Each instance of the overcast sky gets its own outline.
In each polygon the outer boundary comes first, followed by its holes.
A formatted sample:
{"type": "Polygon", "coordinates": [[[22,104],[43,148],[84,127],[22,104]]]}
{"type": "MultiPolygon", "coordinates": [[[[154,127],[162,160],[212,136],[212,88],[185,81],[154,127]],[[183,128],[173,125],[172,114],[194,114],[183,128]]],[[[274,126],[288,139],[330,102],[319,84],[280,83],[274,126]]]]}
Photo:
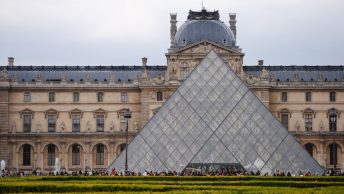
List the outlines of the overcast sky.
{"type": "MultiPolygon", "coordinates": [[[[177,13],[178,27],[185,21],[189,10],[201,10],[201,0],[42,0],[0,0],[0,65],[7,65],[7,56],[14,56],[16,65],[141,65],[141,57],[148,57],[148,65],[166,65],[165,54],[170,43],[169,36],[169,13],[177,13]]],[[[204,0],[204,6],[209,10],[219,10],[221,20],[228,24],[228,12],[237,13],[237,45],[241,47],[245,54],[244,65],[256,65],[258,59],[263,59],[266,65],[344,65],[344,0],[212,0],[204,0]]]]}

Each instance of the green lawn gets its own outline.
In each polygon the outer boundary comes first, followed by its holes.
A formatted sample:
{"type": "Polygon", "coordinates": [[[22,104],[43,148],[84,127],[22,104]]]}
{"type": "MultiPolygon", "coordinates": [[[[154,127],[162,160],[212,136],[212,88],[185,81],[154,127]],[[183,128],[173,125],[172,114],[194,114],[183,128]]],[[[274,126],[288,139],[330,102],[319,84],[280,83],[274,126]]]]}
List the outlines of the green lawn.
{"type": "Polygon", "coordinates": [[[49,193],[51,192],[56,193],[60,192],[67,193],[82,193],[89,192],[110,193],[114,192],[127,193],[216,193],[220,194],[225,193],[298,193],[302,194],[309,193],[344,193],[344,177],[256,177],[252,176],[238,177],[147,177],[73,177],[32,177],[10,178],[4,178],[0,179],[0,193],[19,193],[26,192],[31,193],[44,192],[49,193]]]}

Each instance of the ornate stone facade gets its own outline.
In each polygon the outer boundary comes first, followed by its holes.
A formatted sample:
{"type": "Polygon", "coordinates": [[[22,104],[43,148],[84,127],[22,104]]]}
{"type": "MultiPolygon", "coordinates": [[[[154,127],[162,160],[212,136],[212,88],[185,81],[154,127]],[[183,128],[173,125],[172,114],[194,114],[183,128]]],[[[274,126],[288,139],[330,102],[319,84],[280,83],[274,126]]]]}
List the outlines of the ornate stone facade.
{"type": "MultiPolygon", "coordinates": [[[[78,170],[105,169],[118,155],[125,145],[125,131],[126,123],[123,117],[123,110],[129,108],[133,113],[128,125],[130,140],[138,132],[194,68],[211,49],[220,55],[231,69],[239,75],[279,120],[286,126],[323,167],[343,169],[344,165],[344,121],[342,113],[344,109],[344,68],[340,66],[252,66],[243,66],[244,53],[235,44],[235,39],[227,40],[234,37],[231,31],[235,29],[236,17],[231,14],[230,26],[227,30],[229,34],[220,44],[217,37],[190,42],[188,37],[178,31],[188,28],[176,29],[176,14],[171,14],[171,45],[166,54],[168,66],[148,66],[144,57],[142,66],[113,67],[107,66],[62,66],[58,67],[26,66],[15,66],[12,57],[8,66],[1,67],[0,84],[0,160],[5,160],[8,168],[12,172],[24,171],[31,172],[35,170],[46,172],[53,171],[55,157],[59,160],[63,170],[70,171],[78,170]],[[185,42],[178,42],[184,38],[185,42]]],[[[215,17],[206,22],[217,22],[215,17]]],[[[198,18],[189,18],[191,23],[198,18]]]]}

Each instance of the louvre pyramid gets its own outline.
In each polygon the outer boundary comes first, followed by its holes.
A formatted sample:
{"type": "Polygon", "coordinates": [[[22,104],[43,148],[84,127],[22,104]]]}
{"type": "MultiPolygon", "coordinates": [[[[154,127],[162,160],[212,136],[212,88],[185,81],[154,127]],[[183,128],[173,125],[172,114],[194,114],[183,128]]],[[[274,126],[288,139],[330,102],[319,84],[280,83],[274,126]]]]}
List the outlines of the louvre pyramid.
{"type": "MultiPolygon", "coordinates": [[[[255,95],[214,51],[210,51],[198,66],[192,71],[188,77],[164,104],[160,109],[147,123],[128,146],[128,169],[135,172],[154,171],[158,172],[165,171],[175,171],[180,172],[190,163],[239,163],[248,171],[272,174],[278,170],[295,174],[301,171],[322,174],[324,170],[281,124],[255,95]]],[[[125,157],[124,150],[119,156],[109,167],[109,171],[114,168],[118,171],[124,171],[125,157]]]]}

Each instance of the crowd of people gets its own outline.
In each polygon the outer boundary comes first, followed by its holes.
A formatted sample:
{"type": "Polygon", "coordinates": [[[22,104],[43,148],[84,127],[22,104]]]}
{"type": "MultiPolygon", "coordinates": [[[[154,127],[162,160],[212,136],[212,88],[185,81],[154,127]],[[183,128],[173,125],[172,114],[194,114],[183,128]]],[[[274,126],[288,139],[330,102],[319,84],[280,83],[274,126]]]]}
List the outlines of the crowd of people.
{"type": "MultiPolygon", "coordinates": [[[[310,172],[305,172],[299,171],[296,175],[289,172],[285,172],[280,170],[276,170],[276,172],[271,175],[267,173],[262,174],[260,171],[254,172],[252,171],[250,172],[238,170],[230,170],[210,171],[202,172],[196,169],[186,169],[182,172],[170,171],[157,172],[151,171],[146,171],[142,173],[140,172],[129,172],[128,175],[131,176],[319,176],[319,174],[313,174],[310,172]]],[[[118,172],[114,169],[109,173],[104,170],[100,170],[84,171],[80,170],[67,173],[66,171],[58,172],[53,172],[45,173],[34,171],[31,173],[26,173],[23,171],[18,171],[20,172],[10,174],[4,170],[1,171],[1,177],[18,176],[16,177],[31,176],[125,176],[125,172],[118,172]]],[[[328,170],[321,176],[344,176],[344,171],[336,172],[333,170],[328,170]]]]}

